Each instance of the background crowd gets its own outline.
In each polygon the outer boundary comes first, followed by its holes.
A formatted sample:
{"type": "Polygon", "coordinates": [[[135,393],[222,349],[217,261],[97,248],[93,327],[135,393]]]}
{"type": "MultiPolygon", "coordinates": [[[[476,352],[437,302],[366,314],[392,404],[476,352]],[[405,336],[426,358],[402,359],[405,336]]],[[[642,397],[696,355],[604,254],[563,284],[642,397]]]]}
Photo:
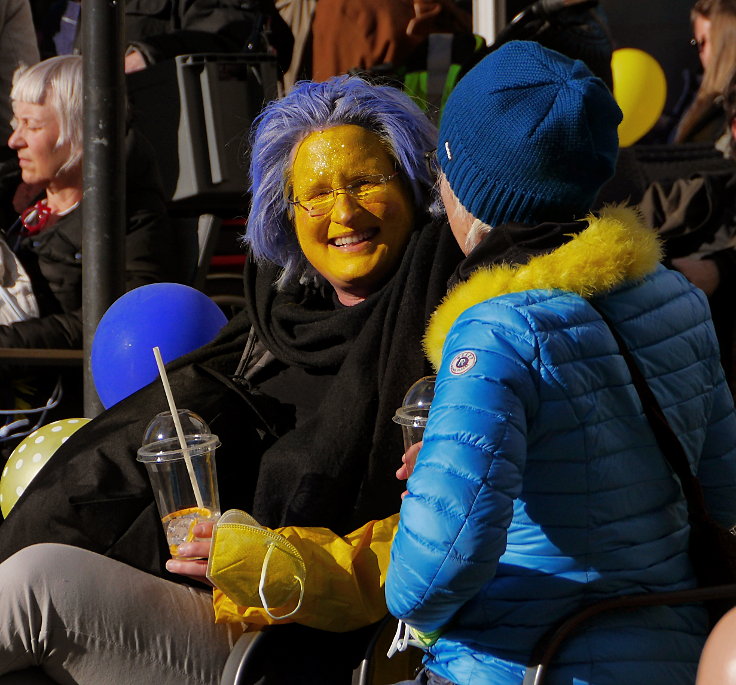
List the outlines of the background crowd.
{"type": "MultiPolygon", "coordinates": [[[[622,117],[612,59],[623,40],[612,32],[604,6],[593,0],[550,9],[547,2],[529,6],[490,42],[472,33],[472,3],[457,0],[272,2],[125,0],[125,72],[147,72],[185,54],[271,54],[278,63],[280,96],[260,109],[250,134],[243,248],[246,252],[240,307],[214,341],[169,365],[177,401],[200,412],[223,442],[217,456],[222,508],[243,508],[320,570],[293,619],[277,630],[290,659],[266,659],[257,682],[342,683],[348,681],[374,622],[388,611],[407,623],[426,649],[423,684],[520,683],[531,647],[552,624],[586,602],[631,593],[692,589],[686,502],[654,439],[624,356],[629,347],[703,486],[708,507],[723,525],[734,524],[736,418],[733,407],[736,262],[736,166],[736,1],[696,0],[689,17],[701,71],[679,111],[666,110],[628,150],[619,148],[617,130],[622,117]],[[391,416],[414,379],[438,372],[437,393],[422,447],[407,485],[393,477],[404,448],[391,416]],[[314,660],[328,638],[331,658],[314,660]]],[[[212,528],[205,525],[190,552],[203,560],[172,562],[143,468],[130,459],[151,416],[168,405],[157,383],[122,400],[74,434],[39,472],[0,527],[0,682],[97,683],[104,670],[109,682],[215,682],[242,627],[274,624],[271,612],[214,591],[215,625],[206,574],[212,528]]],[[[0,28],[0,100],[11,126],[0,160],[0,225],[4,239],[4,302],[0,347],[81,348],[82,180],[80,23],[84,14],[79,0],[12,0],[0,28]]],[[[599,685],[641,680],[692,683],[709,627],[704,609],[690,606],[613,616],[565,647],[555,678],[599,685]]],[[[177,248],[176,204],[163,188],[155,140],[146,140],[132,114],[126,130],[126,289],[158,281],[187,283],[187,266],[177,248]]],[[[43,393],[48,374],[0,363],[6,401],[16,405],[29,376],[43,393]]]]}

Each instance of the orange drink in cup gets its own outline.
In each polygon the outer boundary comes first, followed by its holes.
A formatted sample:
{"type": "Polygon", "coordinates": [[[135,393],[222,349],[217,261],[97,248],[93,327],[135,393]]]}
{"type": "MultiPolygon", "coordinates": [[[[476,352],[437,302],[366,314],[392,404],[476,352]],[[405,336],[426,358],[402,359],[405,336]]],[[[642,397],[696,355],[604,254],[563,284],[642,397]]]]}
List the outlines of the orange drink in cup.
{"type": "Polygon", "coordinates": [[[137,457],[146,467],[168,544],[173,557],[178,557],[178,548],[182,543],[196,540],[193,530],[198,523],[217,520],[220,515],[220,510],[215,463],[215,452],[220,443],[216,434],[185,435],[187,456],[177,438],[158,440],[139,448],[137,457]]]}

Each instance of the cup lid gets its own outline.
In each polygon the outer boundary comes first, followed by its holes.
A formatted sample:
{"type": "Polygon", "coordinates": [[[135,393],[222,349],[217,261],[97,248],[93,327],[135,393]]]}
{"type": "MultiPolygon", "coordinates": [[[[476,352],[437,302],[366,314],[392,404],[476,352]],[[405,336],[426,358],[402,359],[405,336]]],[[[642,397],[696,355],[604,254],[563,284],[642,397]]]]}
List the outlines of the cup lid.
{"type": "MultiPolygon", "coordinates": [[[[141,446],[137,451],[137,460],[143,462],[161,462],[184,458],[178,438],[163,439],[141,446]]],[[[213,434],[205,434],[203,435],[185,435],[187,446],[190,456],[197,456],[213,450],[221,445],[218,436],[213,434]]]]}
{"type": "Polygon", "coordinates": [[[397,409],[395,414],[391,419],[396,423],[401,425],[419,427],[425,427],[427,420],[430,406],[434,396],[436,376],[431,375],[421,378],[412,385],[405,394],[402,406],[397,409]]]}
{"type": "MultiPolygon", "coordinates": [[[[164,411],[156,415],[149,423],[144,433],[141,443],[143,446],[162,440],[177,438],[176,428],[170,411],[164,411]]],[[[210,435],[211,431],[207,423],[197,414],[189,409],[178,409],[179,418],[184,435],[210,435]]]]}
{"type": "Polygon", "coordinates": [[[412,407],[423,408],[428,411],[430,405],[434,397],[436,377],[435,374],[418,379],[408,390],[404,397],[402,408],[407,408],[412,407]]]}
{"type": "Polygon", "coordinates": [[[415,406],[413,407],[402,407],[398,409],[392,419],[396,423],[404,426],[421,427],[425,427],[428,419],[429,407],[426,405],[422,407],[415,406]]]}

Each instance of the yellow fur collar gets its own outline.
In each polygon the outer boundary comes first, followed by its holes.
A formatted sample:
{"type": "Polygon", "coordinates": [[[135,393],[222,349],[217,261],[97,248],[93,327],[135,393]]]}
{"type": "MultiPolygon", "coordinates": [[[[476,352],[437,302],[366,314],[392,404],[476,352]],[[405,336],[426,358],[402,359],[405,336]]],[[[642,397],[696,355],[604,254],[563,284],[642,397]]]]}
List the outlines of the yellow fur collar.
{"type": "Polygon", "coordinates": [[[473,305],[500,295],[534,289],[560,289],[576,293],[586,298],[609,290],[626,281],[638,279],[653,271],[662,258],[662,248],[656,233],[646,226],[638,213],[631,207],[616,206],[603,208],[598,216],[591,215],[586,218],[589,224],[587,228],[573,237],[569,242],[550,253],[534,257],[526,265],[502,265],[479,269],[466,281],[460,283],[450,291],[431,317],[424,340],[424,347],[428,358],[435,368],[439,367],[444,340],[452,325],[461,313],[473,305]]]}

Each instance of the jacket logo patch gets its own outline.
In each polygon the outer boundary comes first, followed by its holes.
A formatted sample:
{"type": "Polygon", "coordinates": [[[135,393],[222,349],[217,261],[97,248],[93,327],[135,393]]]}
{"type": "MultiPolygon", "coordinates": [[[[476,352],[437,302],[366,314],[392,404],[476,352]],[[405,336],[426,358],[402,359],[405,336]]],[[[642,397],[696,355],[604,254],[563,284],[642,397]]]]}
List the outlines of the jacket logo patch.
{"type": "Polygon", "coordinates": [[[450,364],[450,372],[454,375],[461,375],[467,372],[475,365],[477,358],[475,354],[471,351],[464,351],[457,354],[450,364]]]}

